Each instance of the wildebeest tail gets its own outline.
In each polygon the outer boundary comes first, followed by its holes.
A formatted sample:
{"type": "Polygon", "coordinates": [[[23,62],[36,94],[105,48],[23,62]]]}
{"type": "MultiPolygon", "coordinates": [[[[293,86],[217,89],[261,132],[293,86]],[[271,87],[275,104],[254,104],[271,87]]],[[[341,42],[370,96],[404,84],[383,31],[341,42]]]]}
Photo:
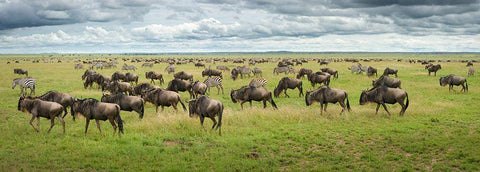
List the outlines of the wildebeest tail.
{"type": "Polygon", "coordinates": [[[142,101],[141,108],[141,114],[142,114],[140,118],[143,119],[144,113],[145,100],[143,99],[140,100],[142,101]]]}
{"type": "Polygon", "coordinates": [[[468,91],[468,83],[466,79],[465,81],[466,86],[465,90],[468,91]]]}
{"type": "Polygon", "coordinates": [[[220,110],[219,111],[219,115],[218,119],[219,121],[216,127],[216,129],[219,129],[219,134],[221,137],[221,131],[222,119],[224,107],[222,103],[220,110]]]}
{"type": "Polygon", "coordinates": [[[351,111],[351,107],[350,106],[348,97],[348,93],[345,92],[345,96],[347,100],[347,103],[346,103],[348,111],[351,111]]]}
{"type": "Polygon", "coordinates": [[[406,94],[406,98],[407,98],[405,110],[407,109],[409,105],[409,101],[408,94],[409,93],[405,92],[406,94]]]}
{"type": "Polygon", "coordinates": [[[181,104],[185,112],[186,111],[187,111],[186,107],[182,101],[179,95],[177,98],[177,99],[181,104]]]}
{"type": "Polygon", "coordinates": [[[120,112],[120,108],[117,104],[116,109],[116,111],[118,115],[117,116],[117,122],[119,130],[119,132],[123,133],[122,134],[124,133],[123,124],[123,120],[121,119],[120,112]]]}

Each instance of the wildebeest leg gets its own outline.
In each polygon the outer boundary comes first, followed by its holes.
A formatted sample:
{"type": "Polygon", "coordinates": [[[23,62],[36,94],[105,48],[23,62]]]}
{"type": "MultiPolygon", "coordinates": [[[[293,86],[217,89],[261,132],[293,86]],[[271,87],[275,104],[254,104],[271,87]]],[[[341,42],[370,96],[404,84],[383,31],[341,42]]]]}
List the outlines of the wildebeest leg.
{"type": "Polygon", "coordinates": [[[48,131],[46,132],[49,133],[50,133],[50,132],[53,127],[55,123],[54,121],[55,117],[52,117],[51,120],[51,125],[48,131]]]}
{"type": "Polygon", "coordinates": [[[324,103],[320,102],[321,110],[321,115],[323,115],[323,104],[324,103]]]}
{"type": "Polygon", "coordinates": [[[250,104],[250,108],[252,108],[252,101],[250,99],[249,104],[250,104]]]}
{"type": "Polygon", "coordinates": [[[462,82],[462,90],[460,90],[465,92],[465,86],[462,82]]]}
{"type": "Polygon", "coordinates": [[[87,133],[89,124],[90,120],[90,119],[87,118],[86,121],[85,132],[85,136],[87,133]]]}
{"type": "MultiPolygon", "coordinates": [[[[99,120],[95,119],[97,126],[98,129],[101,135],[103,135],[102,132],[100,125],[99,120]]],[[[114,128],[115,128],[115,127],[114,126],[114,128]]]]}
{"type": "Polygon", "coordinates": [[[38,133],[39,131],[33,124],[34,118],[35,120],[35,115],[32,114],[32,117],[29,123],[38,133]]]}
{"type": "Polygon", "coordinates": [[[264,107],[262,108],[266,108],[266,101],[268,101],[264,99],[263,102],[264,107]]]}
{"type": "MultiPolygon", "coordinates": [[[[113,118],[110,118],[109,120],[112,126],[114,131],[113,134],[114,136],[117,130],[117,124],[116,126],[115,122],[113,118]]],[[[98,127],[99,125],[99,123],[97,122],[98,127]]]]}
{"type": "Polygon", "coordinates": [[[209,117],[213,122],[214,123],[211,129],[212,131],[214,129],[217,124],[217,120],[216,122],[215,117],[209,117]]]}
{"type": "Polygon", "coordinates": [[[156,107],[156,114],[158,114],[158,104],[156,107]]]}
{"type": "Polygon", "coordinates": [[[339,101],[340,106],[342,107],[342,112],[341,110],[340,114],[344,113],[346,109],[346,105],[345,105],[344,101],[339,101]]]}
{"type": "Polygon", "coordinates": [[[449,86],[449,91],[452,90],[453,90],[453,85],[451,83],[449,86]]]}
{"type": "Polygon", "coordinates": [[[65,123],[62,116],[60,115],[59,114],[58,118],[61,123],[63,127],[63,133],[65,133],[65,123]]]}
{"type": "Polygon", "coordinates": [[[284,94],[287,95],[285,96],[289,98],[289,95],[287,93],[288,88],[285,88],[284,90],[284,94]]]}
{"type": "Polygon", "coordinates": [[[377,104],[375,116],[376,115],[378,114],[378,109],[379,111],[380,104],[377,104]]]}
{"type": "Polygon", "coordinates": [[[64,114],[62,118],[66,116],[68,113],[67,109],[66,108],[65,106],[64,110],[64,114]]]}
{"type": "Polygon", "coordinates": [[[390,117],[391,115],[386,106],[383,102],[382,105],[388,114],[390,117]]]}
{"type": "Polygon", "coordinates": [[[40,117],[36,115],[35,115],[37,119],[37,128],[39,132],[40,129],[40,117]]]}
{"type": "Polygon", "coordinates": [[[327,109],[328,103],[326,103],[325,102],[324,111],[327,112],[327,109]]]}
{"type": "Polygon", "coordinates": [[[206,131],[203,124],[204,122],[204,118],[201,114],[200,116],[200,120],[201,124],[203,130],[206,131]]]}

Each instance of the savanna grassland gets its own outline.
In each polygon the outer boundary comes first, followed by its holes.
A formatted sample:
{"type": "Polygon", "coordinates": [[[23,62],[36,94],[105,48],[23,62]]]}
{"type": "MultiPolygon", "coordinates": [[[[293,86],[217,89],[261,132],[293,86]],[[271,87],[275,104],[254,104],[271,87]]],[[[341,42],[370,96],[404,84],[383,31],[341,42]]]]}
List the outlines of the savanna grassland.
{"type": "MultiPolygon", "coordinates": [[[[61,125],[57,122],[51,133],[46,133],[51,122],[41,118],[40,126],[41,132],[37,133],[28,123],[32,115],[16,110],[20,91],[18,87],[12,90],[12,80],[21,76],[12,73],[14,68],[28,69],[30,76],[36,79],[37,96],[53,89],[80,98],[101,98],[102,92],[98,89],[84,89],[81,76],[85,70],[73,70],[74,59],[85,59],[118,57],[118,69],[95,70],[102,75],[109,75],[120,70],[124,57],[135,58],[195,57],[209,58],[216,57],[235,58],[239,57],[258,58],[355,58],[480,60],[480,54],[437,54],[363,53],[323,54],[301,53],[273,54],[193,54],[171,55],[87,55],[1,55],[0,60],[0,129],[0,170],[5,171],[49,171],[53,170],[64,171],[139,171],[284,171],[364,170],[369,171],[453,171],[480,171],[480,77],[467,75],[467,68],[463,62],[434,62],[443,66],[436,76],[429,76],[422,64],[403,61],[360,62],[379,69],[380,75],[385,67],[398,68],[403,89],[409,93],[410,105],[403,117],[398,116],[400,105],[387,105],[393,116],[389,116],[381,107],[379,114],[375,115],[376,104],[359,105],[359,97],[362,91],[371,87],[371,79],[365,75],[352,74],[346,68],[354,64],[350,62],[332,62],[326,67],[338,69],[340,78],[331,80],[330,87],[347,90],[352,109],[350,113],[339,115],[341,109],[338,104],[329,104],[326,114],[320,115],[320,104],[306,107],[304,98],[298,96],[298,90],[288,90],[290,99],[282,95],[274,100],[280,109],[274,110],[269,103],[264,110],[261,102],[254,102],[252,109],[246,102],[244,111],[230,100],[229,91],[248,84],[253,77],[233,81],[228,73],[224,73],[224,94],[217,95],[216,87],[211,89],[210,97],[221,101],[225,106],[221,136],[215,131],[208,130],[213,123],[208,119],[204,120],[207,131],[203,131],[198,118],[190,118],[184,110],[174,111],[172,107],[156,114],[153,104],[147,103],[144,120],[139,120],[137,113],[121,111],[125,125],[125,134],[120,137],[112,135],[113,130],[108,122],[101,122],[103,133],[101,136],[92,120],[86,137],[84,133],[85,119],[80,117],[74,122],[69,114],[66,118],[66,134],[62,134],[61,125]],[[439,77],[454,73],[467,78],[469,89],[468,93],[460,92],[460,87],[455,87],[455,91],[449,92],[447,87],[439,87],[439,77]],[[51,59],[56,63],[31,63],[32,59],[51,59]],[[59,58],[63,63],[57,63],[59,58]]],[[[277,63],[263,63],[255,65],[263,70],[263,77],[268,80],[267,89],[272,91],[282,77],[295,77],[295,74],[271,74],[277,63]]],[[[140,82],[149,82],[145,77],[145,72],[152,70],[163,73],[166,83],[174,76],[163,71],[167,63],[156,64],[151,68],[142,68],[141,63],[132,63],[139,69],[134,72],[140,76],[140,82]]],[[[193,63],[176,66],[177,70],[194,74],[194,80],[205,80],[200,76],[203,69],[194,67],[193,63]]],[[[309,68],[317,71],[322,67],[313,60],[294,69],[309,68]]],[[[212,67],[221,64],[232,68],[239,64],[223,63],[205,64],[212,67]]],[[[314,90],[305,77],[303,81],[304,90],[314,90]]],[[[181,92],[182,100],[188,99],[188,93],[181,92]]]]}

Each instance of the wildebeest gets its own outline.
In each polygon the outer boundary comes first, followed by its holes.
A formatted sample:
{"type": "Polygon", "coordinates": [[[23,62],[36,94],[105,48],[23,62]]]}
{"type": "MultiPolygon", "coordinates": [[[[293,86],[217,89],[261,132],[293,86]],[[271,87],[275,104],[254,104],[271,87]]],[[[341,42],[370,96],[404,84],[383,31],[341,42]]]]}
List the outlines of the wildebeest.
{"type": "MultiPolygon", "coordinates": [[[[238,74],[240,74],[241,78],[242,78],[242,80],[244,75],[248,75],[248,77],[250,77],[251,69],[248,67],[242,66],[240,67],[241,66],[237,67],[238,74]]],[[[232,75],[233,77],[233,74],[232,75]]]]}
{"type": "Polygon", "coordinates": [[[441,86],[449,85],[449,91],[452,90],[454,85],[458,86],[460,85],[462,86],[462,90],[460,90],[465,92],[468,91],[468,84],[466,78],[460,76],[456,76],[452,74],[449,75],[444,77],[441,77],[439,80],[441,86]]]}
{"type": "Polygon", "coordinates": [[[205,64],[201,63],[202,62],[197,62],[197,64],[196,62],[194,66],[198,68],[201,67],[205,67],[205,64]]]}
{"type": "Polygon", "coordinates": [[[472,61],[468,61],[470,62],[467,62],[466,67],[473,66],[473,62],[472,61]]]}
{"type": "Polygon", "coordinates": [[[257,76],[262,77],[263,75],[263,73],[261,69],[257,67],[255,67],[252,72],[254,75],[255,76],[257,76]]]}
{"type": "Polygon", "coordinates": [[[194,95],[193,97],[196,98],[200,95],[205,95],[207,89],[207,85],[204,83],[197,80],[193,84],[192,90],[194,95]]]}
{"type": "Polygon", "coordinates": [[[296,77],[298,79],[300,79],[304,77],[304,75],[307,75],[307,77],[312,73],[314,72],[310,69],[302,68],[301,68],[298,73],[296,77]]]}
{"type": "Polygon", "coordinates": [[[91,75],[96,73],[96,71],[88,69],[87,69],[82,76],[82,80],[85,80],[87,76],[91,75]]]}
{"type": "Polygon", "coordinates": [[[398,78],[397,72],[398,74],[398,70],[396,69],[387,67],[384,71],[383,75],[387,75],[394,74],[396,78],[397,76],[398,78]]]}
{"type": "Polygon", "coordinates": [[[48,131],[49,132],[50,132],[54,125],[54,119],[57,117],[62,124],[63,128],[63,133],[65,133],[65,123],[61,114],[64,109],[63,106],[58,103],[54,102],[45,101],[38,99],[34,99],[30,97],[25,97],[21,96],[18,101],[18,105],[17,109],[20,111],[25,112],[32,114],[32,117],[29,123],[37,132],[40,132],[40,117],[43,117],[51,120],[51,125],[48,131]],[[37,119],[37,129],[32,123],[36,117],[37,119]]]}
{"type": "Polygon", "coordinates": [[[187,81],[179,79],[173,79],[173,80],[169,82],[168,87],[166,89],[170,91],[178,92],[179,91],[183,92],[188,91],[190,95],[190,98],[194,97],[193,96],[192,87],[192,83],[191,81],[187,81]]]}
{"type": "Polygon", "coordinates": [[[151,82],[152,84],[152,81],[154,85],[155,84],[154,80],[159,80],[160,84],[160,85],[164,83],[163,75],[160,73],[152,71],[147,72],[145,73],[146,79],[151,79],[150,83],[151,82]]]}
{"type": "Polygon", "coordinates": [[[219,135],[221,135],[222,116],[224,107],[222,103],[218,100],[212,99],[204,95],[203,95],[199,97],[199,98],[188,101],[189,107],[189,116],[192,117],[195,115],[199,116],[202,128],[204,129],[204,125],[203,125],[205,117],[210,118],[213,122],[214,123],[212,127],[213,130],[216,127],[219,131],[219,135]],[[217,121],[215,119],[216,116],[218,116],[218,124],[217,126],[217,121]]]}
{"type": "Polygon", "coordinates": [[[332,103],[334,104],[338,102],[342,108],[342,110],[340,114],[344,113],[345,110],[351,111],[347,92],[343,90],[340,89],[330,88],[327,86],[322,86],[313,91],[307,91],[305,97],[305,101],[307,106],[311,105],[314,102],[319,102],[321,106],[321,113],[322,115],[324,110],[326,113],[326,111],[328,103],[332,103]],[[323,108],[324,103],[325,104],[325,108],[323,108]],[[345,99],[347,100],[345,105],[345,99]]]}
{"type": "Polygon", "coordinates": [[[134,87],[134,91],[133,94],[137,96],[142,95],[143,95],[144,92],[148,90],[150,90],[156,87],[152,85],[151,85],[148,83],[143,83],[139,84],[134,87]]]}
{"type": "Polygon", "coordinates": [[[107,83],[103,85],[102,90],[103,93],[106,90],[113,94],[121,93],[130,94],[128,95],[133,95],[133,88],[130,83],[126,82],[123,82],[114,81],[107,83]]]}
{"type": "Polygon", "coordinates": [[[273,71],[273,73],[278,75],[280,73],[286,73],[284,74],[294,73],[294,70],[292,66],[285,66],[283,67],[275,67],[273,71]]]}
{"type": "Polygon", "coordinates": [[[331,75],[327,73],[326,74],[326,75],[319,74],[321,75],[314,73],[310,73],[312,74],[308,75],[308,79],[311,83],[313,88],[318,83],[323,83],[323,84],[328,86],[330,82],[330,79],[331,75]]]}
{"type": "Polygon", "coordinates": [[[472,67],[470,67],[468,71],[468,76],[473,76],[475,71],[474,72],[474,68],[472,67]]]}
{"type": "Polygon", "coordinates": [[[120,93],[116,94],[105,94],[101,97],[101,101],[104,102],[109,103],[113,103],[119,105],[121,110],[128,111],[130,111],[128,112],[134,111],[138,113],[140,119],[143,119],[144,113],[144,106],[145,102],[142,98],[135,96],[130,96],[120,93]]]}
{"type": "Polygon", "coordinates": [[[186,80],[193,81],[193,74],[187,73],[183,71],[179,72],[174,74],[174,78],[177,79],[186,80]]]}
{"type": "Polygon", "coordinates": [[[299,79],[284,77],[283,77],[279,82],[277,86],[275,87],[274,92],[274,97],[279,97],[279,96],[282,92],[283,91],[286,97],[290,97],[289,96],[287,93],[287,89],[293,89],[298,88],[299,92],[299,97],[302,97],[303,93],[302,81],[299,79]]]}
{"type": "Polygon", "coordinates": [[[267,100],[276,110],[278,108],[277,107],[272,97],[272,93],[266,89],[264,88],[257,88],[249,86],[244,86],[239,89],[235,90],[232,89],[231,94],[230,94],[232,102],[235,103],[240,102],[241,106],[242,110],[243,109],[243,105],[246,101],[250,103],[250,107],[252,107],[252,101],[263,101],[264,108],[266,108],[266,104],[267,100]]]}
{"type": "Polygon", "coordinates": [[[24,75],[24,73],[27,77],[28,75],[28,71],[26,70],[21,69],[17,68],[14,69],[14,74],[24,75]]]}
{"type": "Polygon", "coordinates": [[[57,91],[52,90],[40,96],[36,97],[37,98],[44,101],[56,102],[62,105],[64,110],[64,113],[63,118],[67,115],[68,111],[67,112],[67,107],[71,107],[73,103],[74,99],[73,97],[66,93],[61,93],[57,91]]]}
{"type": "Polygon", "coordinates": [[[202,72],[202,77],[209,76],[207,77],[216,76],[222,77],[222,71],[212,69],[208,68],[203,71],[202,72]]]}
{"type": "Polygon", "coordinates": [[[441,65],[439,64],[435,65],[433,65],[427,68],[428,72],[429,77],[432,71],[433,73],[434,71],[434,76],[436,76],[436,72],[441,69],[441,65]]]}
{"type": "Polygon", "coordinates": [[[219,70],[223,70],[222,71],[224,70],[227,71],[231,70],[226,66],[222,65],[218,65],[216,68],[219,70]]]}
{"type": "Polygon", "coordinates": [[[382,85],[384,85],[391,88],[401,88],[401,80],[396,78],[393,78],[383,75],[376,80],[372,80],[372,86],[374,87],[378,87],[382,85]]]}
{"type": "Polygon", "coordinates": [[[385,103],[390,104],[394,104],[398,102],[402,107],[401,112],[400,110],[400,114],[402,117],[408,107],[409,103],[409,100],[407,92],[401,89],[397,88],[390,88],[385,86],[381,86],[379,87],[373,88],[367,91],[368,90],[363,90],[361,94],[359,102],[360,102],[360,105],[364,105],[368,102],[372,102],[377,103],[376,112],[377,115],[378,111],[379,108],[381,104],[390,117],[390,115],[391,115],[386,106],[385,103]],[[406,98],[406,102],[404,105],[405,97],[406,98]]]}
{"type": "Polygon", "coordinates": [[[79,113],[86,118],[85,136],[87,133],[90,120],[95,119],[97,126],[99,130],[100,134],[102,133],[99,121],[102,120],[102,121],[109,120],[114,130],[113,134],[115,134],[117,129],[118,124],[119,134],[124,132],[123,129],[123,122],[120,115],[120,106],[116,104],[110,103],[99,102],[98,100],[91,98],[85,99],[75,99],[75,100],[71,109],[71,114],[74,120],[76,113],[79,113]]]}
{"type": "Polygon", "coordinates": [[[369,68],[367,70],[367,76],[373,76],[374,73],[376,77],[377,75],[377,69],[373,67],[369,66],[369,68]]]}
{"type": "Polygon", "coordinates": [[[168,66],[165,68],[165,70],[168,74],[176,72],[175,71],[175,66],[172,64],[168,66]]]}
{"type": "Polygon", "coordinates": [[[186,111],[186,108],[181,99],[179,94],[173,91],[166,90],[164,89],[159,88],[157,89],[152,89],[145,92],[143,98],[145,101],[150,102],[156,107],[156,113],[158,113],[158,106],[161,106],[163,113],[165,105],[167,107],[172,106],[176,111],[177,109],[177,105],[179,101],[183,107],[184,111],[186,111]]]}
{"type": "Polygon", "coordinates": [[[139,76],[133,73],[126,73],[125,75],[126,77],[124,81],[127,82],[131,82],[133,84],[134,81],[136,85],[137,83],[138,85],[138,80],[139,76]]]}
{"type": "Polygon", "coordinates": [[[322,72],[326,72],[333,76],[334,78],[338,78],[338,71],[334,69],[328,68],[322,68],[321,70],[322,72]]]}
{"type": "Polygon", "coordinates": [[[239,71],[237,70],[239,69],[234,68],[234,70],[233,68],[231,72],[232,78],[234,81],[238,78],[239,71]]]}
{"type": "Polygon", "coordinates": [[[125,81],[126,79],[126,74],[122,72],[114,72],[111,77],[112,77],[112,81],[116,81],[120,80],[125,81]]]}

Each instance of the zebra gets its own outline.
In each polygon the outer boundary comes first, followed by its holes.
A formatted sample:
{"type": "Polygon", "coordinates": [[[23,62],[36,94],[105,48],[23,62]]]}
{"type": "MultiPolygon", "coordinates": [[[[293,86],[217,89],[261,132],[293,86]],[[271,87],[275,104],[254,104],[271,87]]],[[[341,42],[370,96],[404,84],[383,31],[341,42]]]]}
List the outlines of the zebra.
{"type": "Polygon", "coordinates": [[[209,77],[203,82],[207,85],[209,94],[210,92],[210,87],[217,87],[218,93],[217,93],[218,95],[221,87],[222,90],[222,94],[224,94],[224,90],[222,84],[222,78],[218,76],[213,76],[215,77],[209,77]]]}
{"type": "Polygon", "coordinates": [[[258,88],[258,87],[262,86],[261,87],[265,88],[266,83],[267,85],[267,80],[263,78],[255,78],[254,80],[253,78],[249,84],[249,86],[258,88]]]}
{"type": "Polygon", "coordinates": [[[35,79],[31,78],[16,78],[18,79],[14,79],[12,85],[12,89],[13,89],[18,85],[20,86],[21,92],[21,96],[25,96],[26,90],[28,87],[31,90],[30,95],[35,95],[35,79]]]}

